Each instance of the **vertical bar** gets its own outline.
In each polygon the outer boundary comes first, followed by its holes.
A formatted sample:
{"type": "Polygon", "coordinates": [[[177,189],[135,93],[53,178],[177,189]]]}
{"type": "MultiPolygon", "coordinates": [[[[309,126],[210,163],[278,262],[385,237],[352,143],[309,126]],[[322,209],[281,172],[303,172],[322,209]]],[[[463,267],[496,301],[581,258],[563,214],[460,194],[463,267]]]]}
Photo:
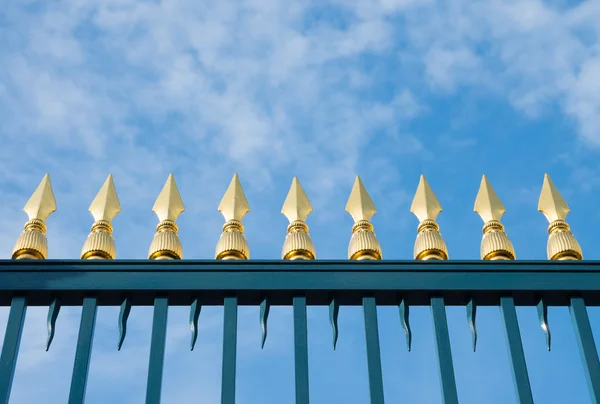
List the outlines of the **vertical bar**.
{"type": "Polygon", "coordinates": [[[506,336],[510,354],[510,358],[512,366],[513,380],[516,392],[518,404],[533,404],[533,398],[526,364],[515,307],[513,296],[500,297],[500,305],[505,328],[506,336]]]}
{"type": "Polygon", "coordinates": [[[296,404],[309,404],[309,384],[308,361],[307,323],[306,297],[293,297],[294,332],[294,338],[295,348],[294,352],[295,366],[295,382],[296,404]]]}
{"type": "Polygon", "coordinates": [[[90,361],[92,348],[95,325],[97,309],[97,299],[94,297],[84,297],[83,303],[82,312],[77,345],[68,404],[84,403],[90,361]]]}
{"type": "Polygon", "coordinates": [[[431,306],[435,336],[435,340],[438,357],[438,361],[442,391],[442,399],[444,404],[458,404],[458,398],[450,343],[445,305],[443,297],[431,297],[431,306]]]}
{"type": "Polygon", "coordinates": [[[381,363],[379,337],[378,330],[377,311],[375,297],[363,297],[363,305],[365,328],[367,356],[370,394],[370,400],[371,404],[384,404],[383,382],[381,363]]]}
{"type": "Polygon", "coordinates": [[[146,399],[147,404],[161,402],[161,392],[165,350],[166,338],[166,332],[168,313],[168,297],[155,297],[154,304],[153,322],[150,351],[150,355],[147,384],[146,399]]]}
{"type": "Polygon", "coordinates": [[[578,344],[591,398],[593,402],[600,402],[600,364],[587,312],[583,298],[579,297],[571,297],[570,310],[573,326],[578,344]]]}
{"type": "Polygon", "coordinates": [[[237,297],[226,297],[224,300],[224,325],[223,348],[222,381],[221,404],[235,404],[236,352],[237,328],[237,297]]]}
{"type": "Polygon", "coordinates": [[[27,306],[25,297],[13,297],[9,314],[5,336],[0,359],[0,398],[1,402],[7,404],[9,400],[17,359],[27,306]]]}

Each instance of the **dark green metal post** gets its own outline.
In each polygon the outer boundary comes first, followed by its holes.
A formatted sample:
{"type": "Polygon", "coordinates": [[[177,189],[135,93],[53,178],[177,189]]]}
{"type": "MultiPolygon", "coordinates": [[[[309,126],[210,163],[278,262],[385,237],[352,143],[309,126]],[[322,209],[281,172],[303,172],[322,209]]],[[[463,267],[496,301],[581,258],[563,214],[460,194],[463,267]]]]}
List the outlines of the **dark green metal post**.
{"type": "Polygon", "coordinates": [[[224,300],[224,325],[223,348],[222,381],[221,404],[235,404],[236,365],[237,333],[237,314],[238,308],[237,297],[226,297],[224,300]]]}
{"type": "Polygon", "coordinates": [[[309,404],[309,382],[308,359],[307,320],[306,297],[293,297],[294,334],[294,340],[295,346],[294,350],[295,368],[295,382],[296,404],[309,404]]]}
{"type": "Polygon", "coordinates": [[[383,378],[382,374],[378,328],[377,311],[376,302],[374,297],[363,297],[363,307],[365,327],[368,370],[370,397],[371,404],[384,404],[383,378]]]}
{"type": "Polygon", "coordinates": [[[583,298],[579,297],[571,297],[570,311],[573,325],[581,356],[583,367],[592,401],[597,403],[600,402],[600,363],[587,312],[583,298]]]}
{"type": "Polygon", "coordinates": [[[443,404],[458,404],[458,398],[450,343],[445,305],[443,297],[431,297],[431,306],[435,336],[435,340],[438,356],[438,363],[439,365],[443,404]]]}
{"type": "Polygon", "coordinates": [[[168,297],[156,297],[154,301],[154,309],[150,353],[150,358],[148,372],[146,399],[147,404],[161,403],[161,399],[162,377],[163,373],[166,338],[166,331],[168,315],[168,297]]]}
{"type": "Polygon", "coordinates": [[[500,306],[505,327],[507,342],[509,350],[514,384],[516,392],[517,398],[519,404],[533,404],[533,399],[520,333],[513,296],[508,296],[500,298],[500,306]]]}
{"type": "Polygon", "coordinates": [[[93,342],[94,333],[97,310],[97,299],[94,297],[84,297],[79,333],[76,351],[68,404],[80,404],[84,403],[90,361],[93,342]]]}
{"type": "Polygon", "coordinates": [[[0,399],[3,403],[8,404],[15,370],[27,306],[26,297],[13,297],[6,330],[2,352],[0,358],[0,399]]]}

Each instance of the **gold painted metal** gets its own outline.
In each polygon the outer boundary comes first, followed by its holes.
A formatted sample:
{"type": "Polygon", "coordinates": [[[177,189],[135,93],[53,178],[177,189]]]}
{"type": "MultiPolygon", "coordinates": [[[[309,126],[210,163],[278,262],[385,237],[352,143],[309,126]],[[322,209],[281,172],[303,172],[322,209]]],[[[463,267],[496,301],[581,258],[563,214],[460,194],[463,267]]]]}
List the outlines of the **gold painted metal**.
{"type": "Polygon", "coordinates": [[[478,213],[485,223],[482,230],[483,235],[480,249],[481,259],[486,260],[514,260],[516,257],[513,246],[504,230],[504,226],[500,222],[502,215],[506,212],[505,208],[486,177],[487,176],[483,175],[478,193],[475,202],[474,211],[478,213]]]}
{"type": "Polygon", "coordinates": [[[156,200],[152,209],[158,217],[159,221],[157,228],[148,252],[149,259],[161,260],[182,259],[183,255],[182,247],[176,223],[178,216],[186,210],[176,184],[173,174],[169,174],[166,182],[156,200]]]}
{"type": "Polygon", "coordinates": [[[81,251],[81,259],[114,259],[116,256],[116,250],[114,238],[112,234],[113,229],[111,223],[114,218],[120,211],[120,205],[114,183],[112,173],[107,178],[100,190],[92,202],[89,209],[95,221],[81,251]]]}
{"type": "Polygon", "coordinates": [[[352,229],[352,236],[349,243],[348,250],[348,259],[353,260],[378,260],[382,259],[382,253],[380,245],[374,232],[374,227],[369,221],[376,212],[375,206],[363,183],[357,174],[349,199],[346,206],[346,211],[351,215],[355,222],[352,229]]]}
{"type": "Polygon", "coordinates": [[[49,174],[46,174],[39,185],[30,198],[23,209],[27,214],[29,219],[24,226],[24,230],[17,240],[13,249],[12,259],[47,259],[48,247],[46,235],[46,227],[45,222],[50,215],[56,211],[56,202],[50,180],[49,174]]]}
{"type": "Polygon", "coordinates": [[[547,246],[547,255],[549,260],[582,260],[583,256],[581,248],[575,237],[570,230],[570,226],[565,221],[566,217],[570,210],[568,206],[551,180],[548,174],[545,174],[538,205],[538,210],[544,214],[549,222],[548,232],[549,236],[547,246]]]}
{"type": "Polygon", "coordinates": [[[418,187],[413,200],[410,210],[419,220],[418,233],[414,247],[414,256],[416,260],[448,260],[448,253],[446,245],[439,231],[439,226],[435,221],[442,208],[437,198],[423,175],[421,175],[418,187]]]}
{"type": "Polygon", "coordinates": [[[281,213],[287,217],[290,223],[287,229],[287,234],[282,249],[282,259],[287,260],[312,260],[316,258],[316,253],[306,222],[307,217],[313,210],[310,202],[297,177],[294,177],[289,191],[283,205],[281,213]]]}
{"type": "Polygon", "coordinates": [[[242,260],[250,258],[248,243],[243,232],[244,228],[242,224],[242,220],[246,213],[250,211],[247,200],[240,183],[237,172],[233,177],[233,178],[220,203],[218,209],[223,215],[226,221],[221,235],[216,248],[215,259],[230,260],[242,260]]]}

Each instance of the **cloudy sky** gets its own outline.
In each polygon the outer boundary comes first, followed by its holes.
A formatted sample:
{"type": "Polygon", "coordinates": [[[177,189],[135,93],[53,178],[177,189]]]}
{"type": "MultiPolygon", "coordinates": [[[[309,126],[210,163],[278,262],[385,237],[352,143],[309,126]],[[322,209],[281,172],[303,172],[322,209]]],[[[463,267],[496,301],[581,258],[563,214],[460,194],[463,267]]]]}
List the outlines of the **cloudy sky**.
{"type": "MultiPolygon", "coordinates": [[[[487,175],[509,212],[502,218],[520,259],[545,259],[547,221],[536,209],[544,173],[548,172],[572,209],[568,219],[587,259],[600,259],[596,241],[599,221],[600,163],[600,0],[585,1],[345,0],[300,1],[254,0],[224,2],[177,0],[34,1],[7,2],[0,11],[0,254],[7,259],[27,217],[21,209],[46,172],[51,176],[59,210],[48,219],[49,258],[77,258],[93,220],[87,209],[108,174],[112,172],[123,211],[113,221],[118,258],[145,258],[158,221],[150,210],[169,173],[174,174],[187,209],[178,220],[186,258],[211,258],[224,221],[216,208],[234,172],[238,172],[252,210],[244,220],[252,258],[279,259],[287,223],[280,211],[293,176],[298,176],[315,208],[308,221],[319,259],[345,258],[353,220],[344,210],[355,174],[360,174],[379,211],[372,220],[386,259],[411,259],[417,221],[408,210],[421,173],[425,174],[444,209],[438,219],[452,259],[478,259],[482,221],[472,210],[482,173],[487,175]]],[[[309,340],[312,402],[368,403],[363,323],[360,307],[342,307],[340,314],[340,336],[337,350],[333,352],[326,307],[310,307],[309,340]]],[[[116,352],[118,307],[99,309],[86,402],[142,403],[144,399],[152,308],[133,307],[129,333],[121,352],[116,352]]],[[[272,308],[266,347],[261,351],[257,306],[239,310],[238,403],[293,403],[292,317],[290,308],[272,308]]],[[[222,324],[222,308],[203,308],[198,347],[189,352],[188,308],[170,309],[163,397],[166,403],[219,403],[222,324]]],[[[81,309],[67,307],[60,312],[55,340],[49,352],[44,352],[46,308],[28,310],[11,403],[66,403],[81,309]]],[[[494,307],[479,310],[479,352],[472,354],[464,307],[447,308],[460,400],[465,403],[514,403],[515,399],[499,310],[494,307]]],[[[407,353],[396,307],[379,308],[386,402],[441,403],[430,311],[424,306],[411,311],[414,335],[413,352],[407,353]]],[[[534,396],[540,403],[590,403],[567,308],[550,308],[553,350],[548,354],[534,308],[520,308],[519,317],[534,396]]],[[[600,335],[600,311],[589,309],[597,339],[600,335]]],[[[0,322],[6,323],[7,309],[3,309],[0,322]]]]}

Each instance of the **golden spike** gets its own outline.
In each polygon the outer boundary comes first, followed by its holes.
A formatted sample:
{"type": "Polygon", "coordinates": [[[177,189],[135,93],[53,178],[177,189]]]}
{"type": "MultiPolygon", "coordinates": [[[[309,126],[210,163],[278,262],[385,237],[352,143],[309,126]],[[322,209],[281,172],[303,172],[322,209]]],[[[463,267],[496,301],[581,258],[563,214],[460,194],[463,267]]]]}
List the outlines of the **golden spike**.
{"type": "Polygon", "coordinates": [[[215,259],[249,259],[249,248],[243,230],[242,220],[246,213],[250,211],[248,203],[240,183],[238,176],[236,172],[220,203],[218,209],[223,215],[226,221],[223,227],[223,231],[217,245],[215,259]]]}
{"type": "Polygon", "coordinates": [[[181,259],[183,255],[181,243],[178,233],[178,228],[176,222],[179,215],[185,210],[184,205],[177,187],[173,174],[170,174],[165,184],[156,200],[152,209],[158,217],[159,221],[154,237],[149,249],[149,259],[165,260],[166,259],[181,259]]]}
{"type": "Polygon", "coordinates": [[[283,205],[281,213],[287,217],[290,223],[287,229],[288,232],[282,250],[282,259],[287,260],[310,260],[315,259],[316,255],[314,246],[306,224],[306,220],[308,216],[312,211],[312,206],[297,177],[294,176],[290,189],[283,205]]]}
{"type": "Polygon", "coordinates": [[[480,250],[482,260],[515,260],[515,255],[514,248],[508,237],[504,231],[504,227],[500,222],[501,217],[506,211],[502,203],[489,182],[486,176],[483,175],[478,194],[477,195],[474,207],[474,211],[478,213],[484,222],[483,230],[483,235],[480,250]]]}
{"type": "Polygon", "coordinates": [[[376,212],[375,206],[359,176],[357,175],[349,198],[346,207],[346,211],[351,215],[355,222],[352,231],[352,236],[349,243],[348,250],[348,258],[351,260],[378,260],[382,259],[382,254],[380,245],[374,232],[374,227],[369,221],[376,212]]]}
{"type": "Polygon", "coordinates": [[[116,256],[116,249],[113,235],[112,234],[113,229],[111,223],[114,218],[120,211],[120,205],[114,183],[112,173],[107,178],[100,190],[92,202],[89,209],[95,221],[81,251],[81,259],[114,259],[116,256]]]}
{"type": "Polygon", "coordinates": [[[442,208],[437,198],[423,175],[421,175],[418,187],[413,200],[410,210],[419,220],[418,233],[414,247],[414,255],[416,260],[444,260],[448,259],[448,252],[444,241],[439,231],[439,226],[435,221],[442,208]]]}
{"type": "Polygon", "coordinates": [[[50,180],[49,174],[46,174],[39,185],[25,205],[24,210],[27,214],[29,219],[26,223],[23,231],[16,242],[13,250],[12,259],[43,259],[47,258],[48,248],[46,234],[45,236],[46,229],[45,222],[50,215],[56,211],[56,202],[50,180]]]}
{"type": "Polygon", "coordinates": [[[547,246],[547,255],[549,260],[579,260],[583,259],[581,247],[570,230],[570,226],[565,221],[566,216],[570,210],[568,206],[551,180],[548,174],[545,174],[542,188],[538,204],[538,210],[544,214],[549,222],[548,232],[549,236],[547,246]]]}

